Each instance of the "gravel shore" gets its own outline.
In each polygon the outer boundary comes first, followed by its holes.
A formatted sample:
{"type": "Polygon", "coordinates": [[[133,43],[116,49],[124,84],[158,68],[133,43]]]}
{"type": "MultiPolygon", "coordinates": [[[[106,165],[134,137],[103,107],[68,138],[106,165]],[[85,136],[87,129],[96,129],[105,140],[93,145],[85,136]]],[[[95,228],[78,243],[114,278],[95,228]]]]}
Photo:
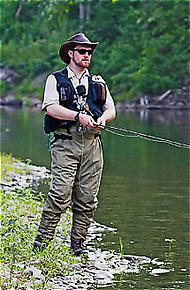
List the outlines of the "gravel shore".
{"type": "MultiPolygon", "coordinates": [[[[114,286],[118,282],[116,277],[122,273],[124,276],[130,273],[134,273],[138,274],[142,271],[148,271],[152,275],[157,275],[169,272],[169,270],[165,269],[165,265],[156,258],[151,260],[149,257],[141,256],[124,255],[123,253],[118,253],[114,251],[108,251],[95,247],[100,241],[103,241],[103,235],[109,232],[117,235],[117,229],[105,226],[93,221],[89,231],[86,243],[87,253],[82,257],[75,258],[77,263],[72,263],[69,267],[69,273],[56,275],[49,280],[45,289],[52,289],[67,290],[78,289],[82,290],[89,289],[95,289],[103,287],[109,287],[114,286]]],[[[13,166],[19,170],[6,173],[6,178],[1,181],[2,191],[6,194],[12,194],[12,195],[23,192],[28,188],[32,188],[33,192],[38,192],[38,187],[41,182],[50,179],[50,171],[43,167],[26,164],[15,159],[13,166]],[[26,172],[26,174],[17,173],[22,169],[26,172]]],[[[33,277],[32,282],[26,279],[22,286],[28,288],[16,288],[19,289],[43,289],[38,286],[44,278],[42,271],[39,266],[41,262],[36,256],[31,253],[31,257],[28,266],[25,265],[24,272],[27,277],[31,276],[33,277]]],[[[66,215],[64,215],[57,229],[54,241],[58,244],[64,243],[69,249],[70,243],[70,230],[72,217],[72,213],[69,209],[66,215]],[[66,235],[63,229],[66,223],[68,229],[66,235]]],[[[10,279],[10,268],[5,264],[2,273],[5,278],[10,279]]],[[[18,267],[24,267],[21,262],[16,261],[18,267]]],[[[12,279],[16,281],[16,276],[12,279]]]]}

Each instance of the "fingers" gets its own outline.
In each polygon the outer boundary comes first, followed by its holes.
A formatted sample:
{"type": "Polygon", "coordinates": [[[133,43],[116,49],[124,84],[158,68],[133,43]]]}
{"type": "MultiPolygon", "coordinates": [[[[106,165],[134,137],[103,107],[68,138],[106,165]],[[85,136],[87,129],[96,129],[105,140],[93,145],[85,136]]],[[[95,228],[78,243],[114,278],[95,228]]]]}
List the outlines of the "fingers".
{"type": "Polygon", "coordinates": [[[97,125],[93,118],[91,116],[83,114],[80,114],[79,117],[79,121],[83,126],[90,127],[95,127],[97,125]]]}
{"type": "Polygon", "coordinates": [[[98,118],[97,122],[96,129],[100,131],[100,130],[104,129],[106,124],[105,120],[101,117],[99,118],[98,118]]]}
{"type": "Polygon", "coordinates": [[[99,117],[96,123],[94,120],[91,116],[84,114],[80,114],[79,117],[79,121],[82,125],[86,127],[90,127],[95,128],[95,129],[100,131],[101,130],[105,128],[106,123],[104,118],[100,117],[100,119],[99,117]]]}

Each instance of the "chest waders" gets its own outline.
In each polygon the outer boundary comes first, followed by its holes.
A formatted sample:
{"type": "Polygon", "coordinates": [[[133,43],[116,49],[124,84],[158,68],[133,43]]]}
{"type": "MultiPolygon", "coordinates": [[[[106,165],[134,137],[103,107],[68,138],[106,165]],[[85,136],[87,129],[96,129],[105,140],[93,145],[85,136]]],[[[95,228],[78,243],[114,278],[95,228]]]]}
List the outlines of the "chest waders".
{"type": "MultiPolygon", "coordinates": [[[[51,162],[52,177],[51,186],[44,206],[40,224],[38,230],[39,234],[36,239],[42,241],[46,240],[48,241],[53,238],[56,226],[60,219],[62,213],[65,212],[72,201],[72,208],[73,216],[71,232],[71,240],[83,242],[86,237],[88,228],[93,220],[94,213],[97,207],[98,202],[97,197],[102,173],[103,163],[103,158],[102,145],[99,136],[92,131],[88,131],[80,135],[76,130],[75,122],[64,123],[64,119],[58,128],[69,128],[67,135],[60,135],[52,141],[51,152],[52,164],[51,162]]],[[[95,120],[102,115],[103,109],[103,105],[105,102],[105,92],[102,93],[105,87],[101,85],[97,85],[98,82],[93,81],[93,77],[89,76],[89,90],[87,98],[87,102],[90,110],[94,116],[95,120]],[[100,94],[98,94],[98,89],[100,94]]],[[[78,111],[77,106],[72,100],[74,100],[74,89],[69,85],[70,79],[65,82],[66,78],[62,72],[55,77],[58,81],[58,90],[60,98],[60,103],[66,107],[78,111]]]]}

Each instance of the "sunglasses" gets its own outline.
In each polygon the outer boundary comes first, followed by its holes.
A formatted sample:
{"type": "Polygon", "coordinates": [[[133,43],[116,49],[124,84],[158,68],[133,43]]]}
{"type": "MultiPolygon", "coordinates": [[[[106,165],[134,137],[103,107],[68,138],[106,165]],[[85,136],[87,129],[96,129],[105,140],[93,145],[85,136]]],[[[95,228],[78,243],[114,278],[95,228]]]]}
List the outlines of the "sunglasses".
{"type": "Polygon", "coordinates": [[[87,51],[88,55],[92,55],[93,51],[93,50],[79,49],[73,49],[73,51],[77,51],[79,54],[84,55],[85,55],[87,51]]]}

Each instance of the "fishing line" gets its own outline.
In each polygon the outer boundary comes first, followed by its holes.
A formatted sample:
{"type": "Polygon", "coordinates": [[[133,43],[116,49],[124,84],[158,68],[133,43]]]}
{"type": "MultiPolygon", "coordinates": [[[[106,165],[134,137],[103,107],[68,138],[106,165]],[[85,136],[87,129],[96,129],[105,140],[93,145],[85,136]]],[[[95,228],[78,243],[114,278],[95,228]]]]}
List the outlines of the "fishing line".
{"type": "Polygon", "coordinates": [[[165,143],[169,145],[186,149],[190,149],[190,145],[188,144],[178,142],[164,138],[143,133],[128,129],[124,128],[120,128],[111,126],[99,126],[102,127],[108,132],[116,135],[122,137],[134,137],[144,139],[148,141],[150,141],[160,143],[165,143]],[[128,134],[132,134],[133,135],[128,135],[117,132],[118,131],[123,132],[128,134]]]}
{"type": "Polygon", "coordinates": [[[126,135],[120,134],[122,133],[115,132],[109,129],[105,128],[105,132],[106,131],[115,135],[122,137],[132,137],[136,138],[139,136],[126,135]]]}

